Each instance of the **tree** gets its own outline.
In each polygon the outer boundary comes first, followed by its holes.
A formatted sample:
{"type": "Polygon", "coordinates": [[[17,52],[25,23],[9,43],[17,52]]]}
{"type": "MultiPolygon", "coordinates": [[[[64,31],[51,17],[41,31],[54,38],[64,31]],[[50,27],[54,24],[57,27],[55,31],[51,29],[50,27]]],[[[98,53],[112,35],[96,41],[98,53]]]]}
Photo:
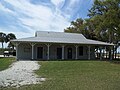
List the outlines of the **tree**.
{"type": "Polygon", "coordinates": [[[16,36],[12,33],[10,33],[6,35],[6,42],[9,42],[11,40],[16,39],[16,36]]]}
{"type": "Polygon", "coordinates": [[[6,34],[2,32],[0,32],[0,41],[2,45],[2,48],[4,48],[3,42],[4,43],[6,38],[6,34]]]}
{"type": "Polygon", "coordinates": [[[89,10],[89,14],[88,14],[90,18],[90,19],[94,19],[94,23],[96,21],[100,21],[95,25],[96,29],[95,27],[95,31],[97,35],[97,36],[101,36],[102,40],[110,43],[116,43],[114,44],[118,43],[120,35],[120,0],[95,0],[94,3],[93,7],[89,10]]]}
{"type": "Polygon", "coordinates": [[[71,26],[66,29],[65,28],[65,32],[75,32],[82,33],[85,37],[89,39],[98,40],[102,41],[116,44],[115,50],[117,50],[118,44],[118,43],[120,40],[120,0],[95,0],[93,5],[91,9],[89,11],[89,15],[88,13],[89,18],[84,20],[81,21],[83,21],[81,25],[81,23],[78,23],[79,19],[76,20],[71,22],[71,26]]]}
{"type": "Polygon", "coordinates": [[[89,14],[88,15],[90,16],[90,20],[92,18],[98,17],[97,18],[93,20],[95,21],[99,20],[100,22],[96,24],[95,32],[97,32],[97,36],[101,36],[102,41],[103,41],[116,44],[115,48],[113,50],[113,54],[115,49],[115,53],[117,51],[118,43],[120,40],[120,0],[95,0],[94,3],[93,7],[89,10],[89,14]]]}
{"type": "Polygon", "coordinates": [[[63,30],[66,32],[75,33],[79,33],[83,34],[86,38],[90,39],[97,40],[97,38],[95,34],[93,25],[92,20],[88,19],[82,20],[84,19],[79,18],[75,21],[72,21],[70,27],[69,27],[66,29],[63,30]]]}
{"type": "Polygon", "coordinates": [[[15,48],[14,47],[14,45],[8,41],[12,40],[17,38],[16,37],[13,33],[10,33],[6,35],[5,33],[1,32],[0,33],[0,41],[2,45],[2,48],[4,48],[4,43],[3,45],[4,42],[7,43],[9,42],[8,46],[11,47],[15,48]]]}
{"type": "Polygon", "coordinates": [[[70,27],[69,26],[66,30],[65,28],[65,32],[75,32],[83,34],[86,38],[91,39],[98,40],[111,43],[117,44],[120,39],[120,0],[95,0],[93,5],[91,9],[89,11],[89,15],[88,13],[89,18],[84,20],[82,19],[77,19],[76,21],[72,21],[70,27]]]}
{"type": "Polygon", "coordinates": [[[8,47],[12,47],[12,49],[14,49],[14,45],[10,42],[8,41],[15,39],[16,39],[16,38],[15,34],[11,33],[10,33],[6,35],[6,39],[5,39],[7,44],[7,42],[9,42],[8,47]]]}
{"type": "Polygon", "coordinates": [[[72,21],[70,27],[69,27],[66,29],[64,29],[65,32],[76,33],[82,33],[82,29],[81,28],[83,24],[83,19],[79,18],[75,21],[72,21]]]}

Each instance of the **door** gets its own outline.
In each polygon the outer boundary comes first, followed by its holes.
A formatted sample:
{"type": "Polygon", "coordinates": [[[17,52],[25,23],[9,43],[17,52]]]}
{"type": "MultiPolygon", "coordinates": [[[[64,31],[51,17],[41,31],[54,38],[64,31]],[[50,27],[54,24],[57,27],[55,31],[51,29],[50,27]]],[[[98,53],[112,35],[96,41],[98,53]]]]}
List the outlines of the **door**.
{"type": "Polygon", "coordinates": [[[57,48],[57,59],[62,59],[62,48],[57,48]]]}
{"type": "Polygon", "coordinates": [[[37,57],[38,59],[42,59],[43,57],[43,47],[37,47],[37,57]]]}
{"type": "Polygon", "coordinates": [[[67,57],[68,59],[72,59],[72,48],[68,48],[67,51],[67,57]]]}

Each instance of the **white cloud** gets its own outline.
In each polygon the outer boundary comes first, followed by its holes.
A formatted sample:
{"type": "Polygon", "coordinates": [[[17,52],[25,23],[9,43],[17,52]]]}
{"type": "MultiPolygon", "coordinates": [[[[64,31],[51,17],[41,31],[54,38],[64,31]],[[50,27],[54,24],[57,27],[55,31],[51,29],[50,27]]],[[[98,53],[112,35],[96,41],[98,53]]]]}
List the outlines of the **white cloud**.
{"type": "MultiPolygon", "coordinates": [[[[45,31],[58,31],[63,32],[66,27],[70,24],[68,20],[64,17],[61,15],[61,11],[57,8],[57,6],[56,7],[54,10],[50,7],[41,5],[36,5],[29,2],[29,0],[5,0],[5,1],[13,6],[15,10],[14,13],[16,13],[16,15],[17,19],[22,23],[20,24],[24,26],[22,27],[28,27],[28,29],[30,33],[28,34],[26,34],[26,33],[22,31],[20,33],[19,29],[17,32],[16,26],[15,31],[16,29],[15,33],[19,38],[23,37],[27,36],[25,37],[29,36],[34,33],[39,30],[43,31],[47,30],[45,31]]],[[[65,0],[52,0],[52,1],[55,5],[59,5],[65,0]]],[[[13,27],[15,27],[14,25],[13,27]]]]}
{"type": "Polygon", "coordinates": [[[0,10],[1,10],[8,13],[15,14],[13,11],[7,8],[5,8],[0,2],[0,10]]]}
{"type": "MultiPolygon", "coordinates": [[[[17,31],[10,31],[3,28],[0,28],[0,32],[4,32],[6,34],[12,33],[15,34],[16,38],[20,38],[29,37],[34,37],[35,35],[35,33],[31,32],[30,33],[19,31],[15,30],[17,31]]],[[[8,42],[7,45],[5,42],[4,44],[4,48],[7,48],[8,42]]],[[[17,28],[13,26],[12,28],[15,29],[17,28]]],[[[0,47],[2,47],[2,46],[0,42],[0,47]]]]}
{"type": "MultiPolygon", "coordinates": [[[[41,5],[35,5],[29,2],[29,0],[7,0],[5,1],[12,5],[16,8],[16,12],[19,12],[24,15],[29,16],[27,17],[18,17],[18,18],[21,22],[24,25],[36,30],[40,30],[44,31],[42,30],[57,31],[63,31],[65,27],[66,28],[69,24],[69,23],[67,19],[64,19],[66,18],[62,16],[60,10],[56,9],[55,10],[54,12],[50,7],[49,7],[41,5]],[[29,17],[31,18],[28,18],[29,17]]],[[[56,5],[60,2],[55,2],[57,1],[53,2],[57,4],[56,5]]]]}
{"type": "Polygon", "coordinates": [[[65,0],[51,0],[51,1],[55,6],[60,7],[64,4],[65,0]]]}
{"type": "Polygon", "coordinates": [[[4,28],[0,28],[0,32],[2,32],[6,34],[11,33],[15,34],[17,38],[22,38],[26,36],[29,37],[31,37],[35,35],[33,32],[28,32],[30,33],[27,32],[17,31],[17,27],[13,26],[10,27],[14,30],[12,31],[13,30],[8,30],[4,28]]]}
{"type": "MultiPolygon", "coordinates": [[[[72,18],[77,16],[79,13],[80,7],[84,2],[88,2],[89,0],[68,0],[49,0],[51,1],[49,5],[46,5],[41,2],[42,3],[37,4],[37,5],[30,2],[30,0],[5,0],[3,1],[9,3],[12,7],[14,11],[13,11],[8,8],[7,8],[0,3],[0,10],[1,10],[8,13],[12,14],[13,17],[15,17],[15,19],[17,22],[17,23],[12,25],[11,23],[14,19],[11,18],[11,22],[6,22],[9,23],[10,23],[11,26],[8,28],[6,28],[6,31],[9,32],[10,30],[14,30],[15,34],[20,38],[22,37],[26,37],[34,35],[35,31],[41,30],[42,31],[63,31],[66,27],[70,25],[71,16],[72,18]],[[28,31],[29,32],[25,32],[27,29],[28,31]],[[25,31],[23,30],[25,29],[25,31]]],[[[93,0],[90,0],[91,1],[93,0]]]]}

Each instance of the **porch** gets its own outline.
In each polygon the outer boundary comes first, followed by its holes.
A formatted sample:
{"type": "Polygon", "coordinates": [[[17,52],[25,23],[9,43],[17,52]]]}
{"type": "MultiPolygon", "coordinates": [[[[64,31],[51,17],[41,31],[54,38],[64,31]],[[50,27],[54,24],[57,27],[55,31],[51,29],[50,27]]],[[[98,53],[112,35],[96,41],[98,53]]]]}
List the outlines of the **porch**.
{"type": "MultiPolygon", "coordinates": [[[[84,59],[88,60],[93,59],[99,58],[97,59],[102,59],[102,48],[100,51],[99,56],[95,51],[95,47],[98,46],[99,48],[106,47],[104,46],[93,45],[77,44],[66,44],[50,43],[38,43],[18,42],[20,43],[16,43],[16,58],[17,60],[22,59],[26,59],[37,60],[35,59],[42,60],[57,59],[63,59],[61,60],[68,59],[77,59],[75,60],[80,59],[84,59]]],[[[112,59],[112,55],[111,57],[112,54],[109,55],[110,59],[112,59]]]]}

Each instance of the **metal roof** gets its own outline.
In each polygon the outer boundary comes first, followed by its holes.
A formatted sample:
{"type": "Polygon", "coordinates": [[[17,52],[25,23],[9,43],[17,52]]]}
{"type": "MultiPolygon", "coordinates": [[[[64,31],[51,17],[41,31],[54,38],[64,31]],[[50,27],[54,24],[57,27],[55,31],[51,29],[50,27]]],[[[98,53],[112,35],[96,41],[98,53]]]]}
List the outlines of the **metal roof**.
{"type": "Polygon", "coordinates": [[[95,45],[115,45],[113,44],[107,43],[99,41],[87,39],[81,34],[71,33],[57,32],[53,32],[41,31],[37,31],[35,37],[31,37],[19,39],[12,40],[12,42],[34,42],[49,43],[59,43],[63,44],[61,43],[68,44],[80,44],[95,45]]]}
{"type": "Polygon", "coordinates": [[[36,37],[48,37],[52,38],[50,37],[55,38],[71,38],[71,37],[75,39],[76,38],[77,39],[78,38],[83,39],[87,39],[81,34],[76,33],[72,33],[58,32],[53,32],[41,31],[37,31],[36,33],[36,37]]]}

